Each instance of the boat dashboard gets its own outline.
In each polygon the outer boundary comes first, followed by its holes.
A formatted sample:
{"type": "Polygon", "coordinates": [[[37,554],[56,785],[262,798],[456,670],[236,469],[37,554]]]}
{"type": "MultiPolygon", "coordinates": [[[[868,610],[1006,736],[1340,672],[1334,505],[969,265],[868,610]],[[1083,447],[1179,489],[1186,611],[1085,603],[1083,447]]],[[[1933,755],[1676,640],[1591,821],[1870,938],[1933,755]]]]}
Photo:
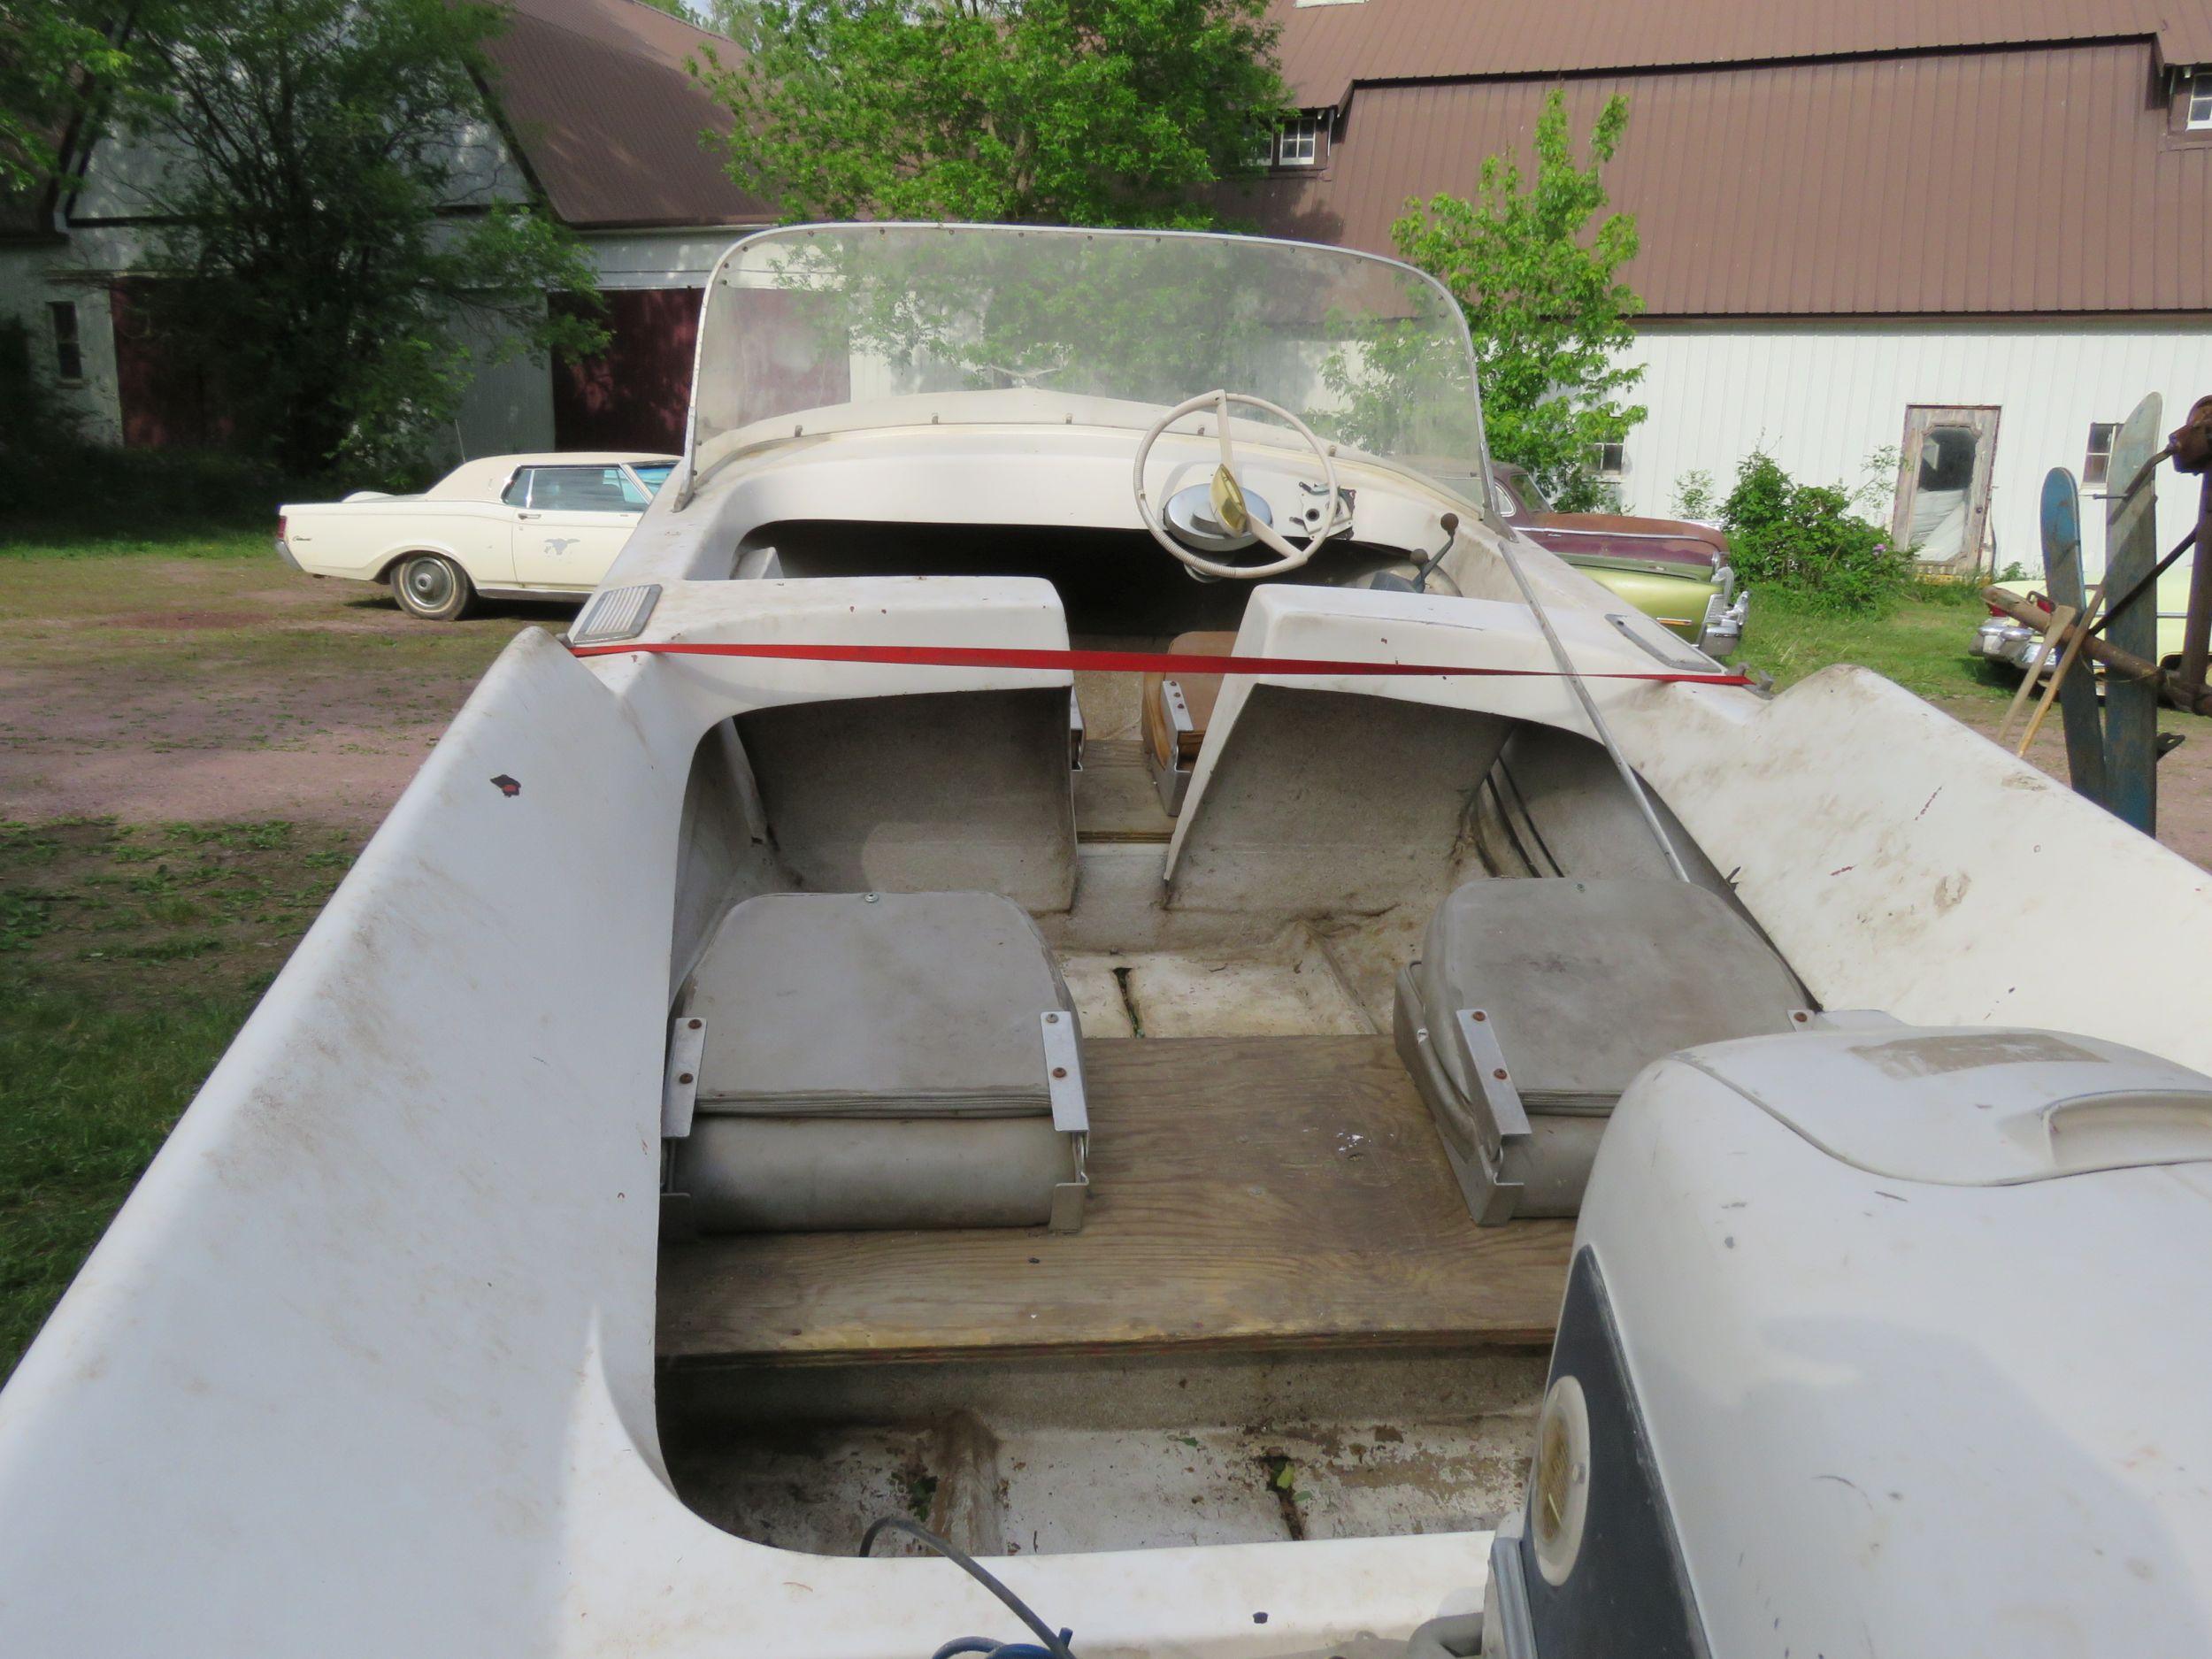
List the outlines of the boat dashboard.
{"type": "Polygon", "coordinates": [[[1076,582],[1142,571],[1173,578],[1187,589],[1217,581],[1233,590],[1266,576],[1217,575],[1171,557],[1161,536],[1197,554],[1201,563],[1263,567],[1284,562],[1251,535],[1225,547],[1222,513],[1263,518],[1302,559],[1274,576],[1310,585],[1394,587],[1403,582],[1448,596],[1490,588],[1467,585],[1468,550],[1511,534],[1478,503],[1406,468],[1256,419],[1231,418],[1233,462],[1225,462],[1220,420],[1207,411],[1161,428],[1162,410],[1024,392],[891,400],[864,425],[849,410],[821,411],[720,451],[696,478],[664,493],[645,517],[605,584],[822,576],[1037,573],[1040,558],[1076,582]]]}

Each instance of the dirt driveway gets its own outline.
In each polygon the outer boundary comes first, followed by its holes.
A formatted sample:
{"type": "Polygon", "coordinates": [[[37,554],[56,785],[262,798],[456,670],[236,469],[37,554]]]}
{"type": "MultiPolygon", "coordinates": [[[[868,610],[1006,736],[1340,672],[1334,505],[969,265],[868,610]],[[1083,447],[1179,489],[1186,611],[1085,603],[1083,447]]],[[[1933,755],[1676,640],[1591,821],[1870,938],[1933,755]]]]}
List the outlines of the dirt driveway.
{"type": "MultiPolygon", "coordinates": [[[[0,559],[0,820],[111,816],[127,823],[281,818],[366,830],[380,820],[485,669],[520,626],[564,627],[570,606],[495,604],[458,625],[423,624],[406,616],[379,589],[303,577],[268,557],[250,558],[116,557],[0,559]]],[[[2212,868],[2212,725],[2167,717],[2189,740],[2161,764],[2162,841],[2212,868]]],[[[1939,705],[1976,729],[1993,733],[2005,705],[1986,695],[1944,700],[1939,705]]],[[[2066,773],[2056,718],[2049,719],[2030,757],[2057,778],[2066,773]]]]}
{"type": "Polygon", "coordinates": [[[267,558],[86,557],[0,560],[0,819],[115,817],[127,822],[285,818],[370,828],[382,818],[485,669],[520,626],[563,627],[573,607],[501,603],[454,626],[411,619],[380,590],[294,573],[267,558]]]}

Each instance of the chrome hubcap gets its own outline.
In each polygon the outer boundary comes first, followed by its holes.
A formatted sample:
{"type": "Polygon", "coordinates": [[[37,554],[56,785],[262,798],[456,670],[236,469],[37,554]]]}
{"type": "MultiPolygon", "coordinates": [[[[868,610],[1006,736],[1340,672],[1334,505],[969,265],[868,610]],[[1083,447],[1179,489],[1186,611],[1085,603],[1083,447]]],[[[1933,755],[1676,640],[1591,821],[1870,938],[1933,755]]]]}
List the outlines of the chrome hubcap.
{"type": "Polygon", "coordinates": [[[440,609],[450,599],[453,590],[453,578],[442,560],[420,559],[410,565],[404,577],[405,588],[416,603],[427,610],[440,609]]]}

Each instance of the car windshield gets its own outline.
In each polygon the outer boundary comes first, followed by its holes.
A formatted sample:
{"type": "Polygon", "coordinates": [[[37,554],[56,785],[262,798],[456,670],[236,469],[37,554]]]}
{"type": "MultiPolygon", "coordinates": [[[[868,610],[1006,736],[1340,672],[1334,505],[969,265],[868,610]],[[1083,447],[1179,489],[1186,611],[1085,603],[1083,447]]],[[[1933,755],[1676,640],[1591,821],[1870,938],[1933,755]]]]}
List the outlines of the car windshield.
{"type": "Polygon", "coordinates": [[[673,470],[673,463],[668,462],[633,464],[630,470],[650,494],[657,495],[673,470]]]}
{"type": "Polygon", "coordinates": [[[690,444],[694,467],[703,471],[734,450],[814,427],[964,422],[1106,425],[1142,431],[1167,407],[1217,388],[1258,396],[1293,411],[1324,437],[1403,465],[1445,457],[1478,468],[1483,441],[1468,332],[1458,307],[1438,284],[1405,265],[1347,250],[1226,235],[1021,227],[881,225],[800,227],[762,234],[733,248],[712,277],[701,325],[690,444]]]}

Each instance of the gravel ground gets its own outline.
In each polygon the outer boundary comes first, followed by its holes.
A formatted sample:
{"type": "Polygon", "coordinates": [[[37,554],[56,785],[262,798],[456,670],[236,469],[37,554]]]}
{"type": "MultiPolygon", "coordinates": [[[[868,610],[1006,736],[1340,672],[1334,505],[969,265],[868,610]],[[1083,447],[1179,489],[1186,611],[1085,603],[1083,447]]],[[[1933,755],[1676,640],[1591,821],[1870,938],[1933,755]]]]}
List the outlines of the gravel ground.
{"type": "Polygon", "coordinates": [[[381,819],[489,663],[520,626],[563,627],[572,607],[495,604],[458,625],[426,624],[405,616],[380,589],[311,579],[266,558],[0,560],[0,819],[111,817],[127,822],[285,818],[367,829],[381,819]]]}

